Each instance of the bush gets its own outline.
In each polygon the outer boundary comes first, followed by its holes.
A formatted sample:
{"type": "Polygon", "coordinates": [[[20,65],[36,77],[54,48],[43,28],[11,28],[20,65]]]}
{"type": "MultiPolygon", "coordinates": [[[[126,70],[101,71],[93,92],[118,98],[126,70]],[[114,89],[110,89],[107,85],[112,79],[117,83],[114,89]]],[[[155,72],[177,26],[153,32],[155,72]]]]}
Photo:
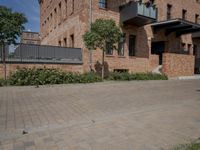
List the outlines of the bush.
{"type": "Polygon", "coordinates": [[[0,79],[0,87],[3,86],[7,85],[7,81],[3,79],[0,79]]]}
{"type": "MultiPolygon", "coordinates": [[[[86,73],[82,74],[78,73],[64,72],[60,70],[56,69],[38,68],[33,68],[29,69],[23,68],[25,69],[18,69],[14,74],[9,77],[7,81],[0,79],[0,86],[11,85],[21,86],[30,85],[38,85],[55,84],[59,84],[78,83],[89,83],[100,82],[102,81],[101,77],[94,73],[86,73]]],[[[168,78],[164,75],[148,73],[141,73],[131,74],[127,72],[120,73],[118,72],[113,72],[105,79],[110,80],[124,81],[137,80],[167,80],[168,78]]]]}
{"type": "Polygon", "coordinates": [[[108,77],[107,80],[114,80],[123,81],[138,80],[168,80],[167,76],[158,74],[146,73],[136,73],[134,74],[126,72],[121,73],[117,72],[115,72],[111,73],[108,77]]]}
{"type": "Polygon", "coordinates": [[[77,73],[64,72],[57,69],[38,68],[27,69],[23,68],[25,69],[20,69],[16,71],[17,72],[10,76],[9,80],[9,84],[12,85],[35,85],[57,84],[74,83],[87,83],[98,82],[102,81],[101,78],[94,73],[87,73],[83,74],[77,73]]]}

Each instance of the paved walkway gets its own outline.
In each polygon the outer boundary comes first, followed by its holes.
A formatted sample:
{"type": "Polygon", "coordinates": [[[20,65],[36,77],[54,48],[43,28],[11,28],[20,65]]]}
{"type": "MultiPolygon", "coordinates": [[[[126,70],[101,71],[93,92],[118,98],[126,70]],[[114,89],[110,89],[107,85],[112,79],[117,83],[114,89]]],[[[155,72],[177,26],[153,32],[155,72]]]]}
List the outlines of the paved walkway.
{"type": "Polygon", "coordinates": [[[162,150],[166,150],[177,144],[184,143],[200,137],[200,80],[188,80],[184,81],[159,81],[100,83],[94,84],[46,86],[38,88],[32,87],[8,87],[0,88],[0,150],[162,150]]]}

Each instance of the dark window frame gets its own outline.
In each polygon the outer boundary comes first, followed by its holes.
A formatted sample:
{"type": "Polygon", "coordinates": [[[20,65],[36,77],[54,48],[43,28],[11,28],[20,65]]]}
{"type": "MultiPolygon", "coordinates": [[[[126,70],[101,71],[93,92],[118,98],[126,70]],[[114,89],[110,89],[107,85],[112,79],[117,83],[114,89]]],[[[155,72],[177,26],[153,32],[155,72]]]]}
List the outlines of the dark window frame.
{"type": "Polygon", "coordinates": [[[106,45],[106,55],[113,55],[113,48],[109,42],[107,42],[106,45]]]}
{"type": "Polygon", "coordinates": [[[74,40],[74,34],[71,34],[70,37],[71,43],[70,43],[72,48],[74,48],[75,41],[74,40]]]}
{"type": "Polygon", "coordinates": [[[118,44],[118,55],[120,56],[124,56],[125,52],[125,46],[126,34],[124,33],[119,43],[118,44]]]}
{"type": "Polygon", "coordinates": [[[131,34],[130,36],[129,34],[129,56],[136,56],[136,35],[131,34]],[[130,40],[134,39],[133,40],[133,41],[130,40]]]}
{"type": "Polygon", "coordinates": [[[198,24],[199,24],[199,14],[195,14],[195,23],[198,24]]]}
{"type": "Polygon", "coordinates": [[[171,11],[172,13],[172,5],[171,4],[167,4],[167,20],[170,20],[172,18],[171,13],[172,15],[171,11]]]}
{"type": "Polygon", "coordinates": [[[185,20],[187,19],[187,10],[186,9],[182,9],[182,19],[185,20]]]}
{"type": "Polygon", "coordinates": [[[107,0],[99,0],[99,8],[106,9],[107,7],[107,0]]]}

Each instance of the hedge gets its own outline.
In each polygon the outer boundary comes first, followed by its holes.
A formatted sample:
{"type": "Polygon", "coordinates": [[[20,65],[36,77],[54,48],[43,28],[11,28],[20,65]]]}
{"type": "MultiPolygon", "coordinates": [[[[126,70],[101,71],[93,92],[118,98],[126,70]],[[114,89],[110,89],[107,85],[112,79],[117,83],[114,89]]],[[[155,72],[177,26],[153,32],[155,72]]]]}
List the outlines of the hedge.
{"type": "MultiPolygon", "coordinates": [[[[88,83],[101,82],[102,80],[100,76],[95,73],[86,73],[82,74],[78,73],[65,72],[57,69],[39,68],[33,68],[29,69],[25,68],[23,69],[19,69],[6,80],[0,79],[0,86],[10,85],[21,86],[36,85],[57,84],[79,83],[88,83]]],[[[112,72],[114,73],[110,73],[106,80],[126,81],[137,80],[168,80],[167,76],[158,74],[146,73],[136,73],[134,74],[126,72],[122,73],[116,72],[112,72]]]]}
{"type": "Polygon", "coordinates": [[[114,72],[110,74],[107,78],[107,80],[111,80],[124,81],[139,80],[168,80],[168,77],[164,75],[159,74],[147,73],[132,73],[124,72],[120,73],[118,72],[114,72]]]}
{"type": "Polygon", "coordinates": [[[60,70],[56,69],[38,68],[27,69],[23,68],[25,69],[20,69],[15,72],[14,74],[9,77],[8,81],[10,85],[21,85],[19,86],[28,85],[39,85],[54,84],[58,84],[77,83],[87,83],[100,82],[102,81],[100,77],[94,73],[83,73],[85,74],[76,73],[64,72],[60,70]]]}

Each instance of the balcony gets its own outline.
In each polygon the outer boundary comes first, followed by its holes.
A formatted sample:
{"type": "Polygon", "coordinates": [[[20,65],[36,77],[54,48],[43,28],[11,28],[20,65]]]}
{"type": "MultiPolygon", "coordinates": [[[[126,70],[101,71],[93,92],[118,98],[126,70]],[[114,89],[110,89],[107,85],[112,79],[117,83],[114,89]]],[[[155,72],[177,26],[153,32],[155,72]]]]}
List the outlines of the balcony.
{"type": "Polygon", "coordinates": [[[134,2],[132,1],[127,4],[123,6],[120,7],[120,15],[121,23],[126,24],[130,24],[138,26],[143,26],[150,23],[156,22],[157,18],[157,9],[153,6],[146,6],[145,4],[138,2],[134,2]]]}
{"type": "Polygon", "coordinates": [[[200,32],[195,32],[197,33],[193,33],[192,36],[194,38],[200,38],[200,32]]]}

